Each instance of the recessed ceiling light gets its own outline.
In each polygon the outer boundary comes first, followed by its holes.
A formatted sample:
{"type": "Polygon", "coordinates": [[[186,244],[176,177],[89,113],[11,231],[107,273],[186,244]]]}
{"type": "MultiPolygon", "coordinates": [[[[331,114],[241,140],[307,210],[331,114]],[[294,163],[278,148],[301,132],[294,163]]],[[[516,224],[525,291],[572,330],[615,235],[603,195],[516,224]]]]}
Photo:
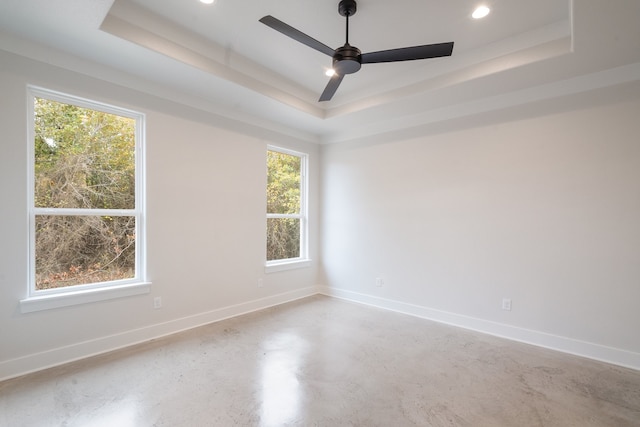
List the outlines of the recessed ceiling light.
{"type": "Polygon", "coordinates": [[[489,14],[490,10],[488,7],[483,5],[476,8],[472,14],[473,19],[479,19],[485,17],[489,14]]]}
{"type": "Polygon", "coordinates": [[[200,0],[201,2],[202,3],[207,4],[211,4],[215,1],[213,0],[200,0]]]}

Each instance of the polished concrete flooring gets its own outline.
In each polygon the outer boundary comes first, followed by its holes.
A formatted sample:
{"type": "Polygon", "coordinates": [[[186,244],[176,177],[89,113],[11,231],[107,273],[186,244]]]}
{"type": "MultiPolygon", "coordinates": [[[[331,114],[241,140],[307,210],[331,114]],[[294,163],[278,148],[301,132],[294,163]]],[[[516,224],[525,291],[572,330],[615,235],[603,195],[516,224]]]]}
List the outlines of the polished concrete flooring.
{"type": "Polygon", "coordinates": [[[317,296],[209,325],[151,342],[0,383],[0,426],[53,426],[385,426],[549,426],[604,427],[640,426],[640,372],[476,333],[396,313],[321,296],[317,296]]]}

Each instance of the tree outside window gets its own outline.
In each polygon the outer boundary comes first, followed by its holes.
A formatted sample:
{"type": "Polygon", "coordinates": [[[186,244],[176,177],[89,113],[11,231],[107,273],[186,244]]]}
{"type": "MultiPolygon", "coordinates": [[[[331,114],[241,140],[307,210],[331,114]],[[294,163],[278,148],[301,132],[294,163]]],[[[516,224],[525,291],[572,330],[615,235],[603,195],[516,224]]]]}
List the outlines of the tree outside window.
{"type": "Polygon", "coordinates": [[[34,91],[33,104],[34,121],[33,134],[33,204],[31,220],[32,234],[32,272],[33,290],[40,291],[91,284],[136,279],[140,273],[138,240],[140,232],[141,204],[136,186],[141,180],[136,159],[141,115],[137,116],[126,111],[53,93],[34,91]]]}
{"type": "Polygon", "coordinates": [[[306,258],[306,228],[307,224],[305,199],[306,193],[306,164],[307,156],[303,154],[271,147],[267,152],[267,262],[273,262],[296,259],[306,258]]]}

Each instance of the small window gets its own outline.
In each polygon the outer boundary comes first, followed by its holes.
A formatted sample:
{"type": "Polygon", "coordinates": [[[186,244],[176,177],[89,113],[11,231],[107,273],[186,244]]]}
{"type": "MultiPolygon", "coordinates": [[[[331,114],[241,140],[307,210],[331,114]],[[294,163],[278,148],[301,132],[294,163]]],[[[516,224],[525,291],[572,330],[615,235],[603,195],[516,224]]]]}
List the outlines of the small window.
{"type": "Polygon", "coordinates": [[[33,121],[30,130],[30,267],[30,297],[73,292],[143,282],[145,273],[144,259],[143,144],[143,114],[42,89],[30,88],[30,95],[33,121]]]}
{"type": "Polygon", "coordinates": [[[267,154],[267,250],[267,266],[271,266],[308,261],[307,244],[308,225],[306,199],[307,187],[307,155],[305,154],[279,148],[269,147],[267,154]]]}

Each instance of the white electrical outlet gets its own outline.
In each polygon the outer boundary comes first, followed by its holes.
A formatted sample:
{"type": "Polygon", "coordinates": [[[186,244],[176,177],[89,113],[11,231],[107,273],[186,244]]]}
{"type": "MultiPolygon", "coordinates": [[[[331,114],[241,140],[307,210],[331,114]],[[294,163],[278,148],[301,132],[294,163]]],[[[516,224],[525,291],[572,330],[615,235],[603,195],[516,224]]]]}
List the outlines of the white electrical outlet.
{"type": "Polygon", "coordinates": [[[158,309],[162,307],[162,300],[160,296],[156,296],[158,297],[154,297],[153,303],[154,309],[158,309]]]}
{"type": "Polygon", "coordinates": [[[257,286],[258,288],[262,288],[264,286],[263,281],[262,277],[261,279],[260,277],[257,282],[257,286]]]}
{"type": "Polygon", "coordinates": [[[502,309],[504,310],[511,311],[512,306],[512,302],[511,299],[505,298],[503,298],[502,303],[502,309]]]}
{"type": "Polygon", "coordinates": [[[376,281],[375,282],[377,287],[381,287],[383,286],[384,282],[382,278],[376,278],[376,281]]]}

